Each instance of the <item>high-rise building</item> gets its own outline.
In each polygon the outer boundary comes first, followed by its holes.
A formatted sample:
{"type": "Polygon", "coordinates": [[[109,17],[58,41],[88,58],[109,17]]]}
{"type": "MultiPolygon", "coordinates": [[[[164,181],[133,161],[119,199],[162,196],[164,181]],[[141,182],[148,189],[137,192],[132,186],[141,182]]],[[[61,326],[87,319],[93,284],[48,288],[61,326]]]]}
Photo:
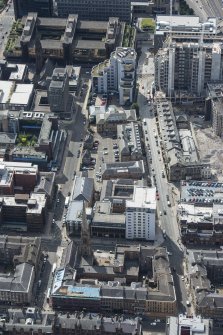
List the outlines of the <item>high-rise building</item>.
{"type": "Polygon", "coordinates": [[[37,12],[39,16],[48,17],[52,16],[53,10],[53,0],[13,0],[14,7],[15,19],[21,18],[22,17],[30,12],[37,12]]]}
{"type": "Polygon", "coordinates": [[[177,94],[177,91],[186,91],[193,95],[204,96],[206,84],[211,81],[219,81],[222,77],[222,45],[221,38],[217,36],[217,24],[215,18],[209,18],[207,22],[201,23],[199,17],[193,16],[178,16],[158,15],[156,19],[156,28],[154,36],[155,62],[155,82],[157,89],[165,92],[167,96],[172,97],[177,94]]]}
{"type": "Polygon", "coordinates": [[[119,101],[120,105],[124,105],[129,102],[132,103],[134,98],[135,80],[135,73],[136,69],[137,55],[136,51],[132,48],[128,48],[118,47],[115,51],[111,53],[110,59],[94,67],[93,67],[91,75],[92,77],[92,88],[93,92],[100,93],[111,93],[111,92],[119,94],[119,101]]]}
{"type": "Polygon", "coordinates": [[[48,98],[50,106],[52,112],[59,113],[63,112],[62,113],[67,111],[67,107],[69,92],[69,80],[67,70],[64,68],[55,68],[53,74],[48,90],[48,98]]]}
{"type": "Polygon", "coordinates": [[[187,91],[193,94],[200,96],[205,94],[205,89],[208,82],[222,80],[223,52],[222,43],[210,41],[206,40],[202,42],[198,41],[192,42],[171,42],[168,47],[159,50],[155,57],[155,84],[158,89],[165,92],[168,97],[173,97],[175,91],[179,90],[182,91],[187,91]]]}
{"type": "Polygon", "coordinates": [[[106,0],[93,0],[89,1],[77,0],[56,0],[57,4],[57,11],[59,17],[65,17],[71,13],[77,14],[81,20],[108,20],[112,16],[119,17],[120,21],[130,22],[132,14],[132,3],[142,5],[148,6],[148,0],[112,0],[114,1],[106,0]]]}
{"type": "Polygon", "coordinates": [[[136,186],[134,190],[133,200],[126,200],[126,239],[136,239],[155,240],[155,228],[156,206],[156,188],[138,187],[136,186]]]}

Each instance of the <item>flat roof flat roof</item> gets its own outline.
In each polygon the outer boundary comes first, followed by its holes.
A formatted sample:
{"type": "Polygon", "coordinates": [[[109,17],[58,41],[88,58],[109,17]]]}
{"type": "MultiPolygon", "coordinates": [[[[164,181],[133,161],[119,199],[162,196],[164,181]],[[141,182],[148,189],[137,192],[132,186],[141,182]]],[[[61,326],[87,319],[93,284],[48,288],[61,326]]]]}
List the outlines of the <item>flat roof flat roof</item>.
{"type": "Polygon", "coordinates": [[[78,49],[105,49],[105,43],[101,41],[95,40],[84,40],[77,38],[75,48],[78,49]]]}
{"type": "Polygon", "coordinates": [[[14,84],[14,82],[6,81],[4,81],[0,80],[0,103],[5,104],[3,103],[7,103],[10,98],[11,94],[14,84]]]}
{"type": "Polygon", "coordinates": [[[82,298],[100,298],[100,288],[95,287],[77,286],[68,286],[67,293],[67,295],[69,295],[73,297],[82,298]]]}

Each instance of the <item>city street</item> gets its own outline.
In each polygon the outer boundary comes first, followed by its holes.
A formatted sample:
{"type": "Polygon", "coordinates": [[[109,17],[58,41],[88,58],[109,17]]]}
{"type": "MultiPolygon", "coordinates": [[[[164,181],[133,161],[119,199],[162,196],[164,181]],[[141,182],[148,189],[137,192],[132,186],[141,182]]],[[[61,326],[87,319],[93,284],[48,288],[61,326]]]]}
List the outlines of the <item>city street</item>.
{"type": "MultiPolygon", "coordinates": [[[[160,140],[158,138],[158,147],[156,143],[155,134],[158,136],[156,121],[153,110],[153,104],[148,105],[146,100],[149,94],[148,93],[151,89],[154,79],[153,75],[154,73],[154,66],[153,57],[146,48],[142,48],[142,54],[139,60],[139,70],[140,78],[138,79],[139,87],[138,103],[140,108],[141,119],[146,121],[146,125],[143,124],[144,138],[148,138],[151,151],[152,161],[151,170],[155,171],[151,173],[155,176],[157,190],[159,194],[159,199],[157,202],[157,213],[159,213],[159,219],[161,228],[166,231],[166,240],[164,240],[164,244],[170,253],[170,261],[171,267],[176,269],[176,272],[173,271],[173,275],[176,288],[176,293],[180,312],[185,312],[186,306],[187,294],[185,286],[184,279],[182,281],[183,269],[182,265],[184,255],[182,247],[179,243],[180,236],[176,216],[175,205],[172,190],[172,186],[168,183],[167,179],[162,177],[162,170],[165,170],[164,165],[159,144],[160,140]],[[168,207],[167,202],[166,195],[169,195],[171,207],[168,207]]],[[[154,183],[154,178],[151,179],[154,183]]]]}
{"type": "Polygon", "coordinates": [[[14,15],[13,2],[10,2],[2,12],[0,15],[0,55],[1,59],[4,58],[3,54],[5,46],[7,42],[8,35],[11,29],[14,19],[14,15]]]}
{"type": "Polygon", "coordinates": [[[199,16],[203,21],[206,21],[208,17],[214,17],[221,18],[223,15],[222,4],[221,0],[186,0],[188,6],[194,10],[194,14],[199,16]]]}

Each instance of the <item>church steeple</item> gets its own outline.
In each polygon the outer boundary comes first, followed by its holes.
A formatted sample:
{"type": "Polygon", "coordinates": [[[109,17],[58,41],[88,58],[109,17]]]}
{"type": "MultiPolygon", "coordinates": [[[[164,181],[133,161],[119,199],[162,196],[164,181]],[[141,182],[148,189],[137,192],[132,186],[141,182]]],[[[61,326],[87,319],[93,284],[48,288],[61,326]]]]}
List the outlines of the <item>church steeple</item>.
{"type": "Polygon", "coordinates": [[[91,241],[89,225],[88,220],[87,222],[86,211],[85,203],[83,200],[82,222],[81,231],[81,246],[80,244],[81,251],[81,255],[84,257],[91,257],[93,254],[91,246],[91,241]]]}

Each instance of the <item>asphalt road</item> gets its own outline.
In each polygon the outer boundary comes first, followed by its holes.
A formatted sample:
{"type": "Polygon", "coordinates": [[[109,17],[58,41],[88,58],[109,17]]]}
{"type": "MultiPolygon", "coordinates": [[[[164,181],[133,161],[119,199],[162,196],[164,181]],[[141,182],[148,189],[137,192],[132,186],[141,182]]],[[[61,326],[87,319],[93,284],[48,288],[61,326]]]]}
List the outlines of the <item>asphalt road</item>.
{"type": "Polygon", "coordinates": [[[151,91],[151,87],[154,80],[153,74],[154,72],[154,65],[153,58],[147,49],[148,48],[143,48],[141,56],[139,60],[139,69],[138,74],[140,74],[140,78],[138,79],[139,87],[138,103],[140,108],[141,119],[146,119],[146,126],[143,124],[144,138],[148,137],[150,148],[151,149],[152,163],[150,170],[154,169],[156,180],[157,189],[159,193],[159,201],[157,201],[157,212],[163,215],[159,215],[159,222],[160,226],[163,230],[165,229],[167,237],[163,244],[167,247],[168,251],[171,253],[170,260],[171,267],[175,267],[176,272],[173,271],[173,274],[176,290],[177,299],[179,308],[179,312],[186,312],[186,307],[187,293],[184,280],[180,279],[184,272],[183,264],[184,252],[184,248],[179,242],[180,237],[179,233],[178,224],[176,218],[176,208],[175,199],[172,193],[172,185],[168,183],[167,179],[162,177],[161,171],[165,170],[162,155],[158,153],[159,149],[161,153],[161,147],[156,145],[155,132],[158,136],[158,129],[157,131],[156,121],[153,110],[153,104],[150,105],[145,101],[148,96],[148,91],[151,91]],[[169,195],[171,202],[171,207],[167,207],[167,202],[166,195],[169,195]],[[163,214],[164,209],[166,211],[166,215],[163,214]]]}
{"type": "Polygon", "coordinates": [[[2,12],[0,15],[0,58],[2,59],[5,46],[7,42],[7,38],[11,29],[12,25],[14,21],[14,14],[13,3],[11,2],[2,12]]]}
{"type": "Polygon", "coordinates": [[[216,17],[218,18],[223,16],[223,12],[222,8],[223,6],[221,0],[186,0],[188,6],[194,10],[195,15],[198,15],[203,21],[207,20],[208,17],[216,17]]]}

